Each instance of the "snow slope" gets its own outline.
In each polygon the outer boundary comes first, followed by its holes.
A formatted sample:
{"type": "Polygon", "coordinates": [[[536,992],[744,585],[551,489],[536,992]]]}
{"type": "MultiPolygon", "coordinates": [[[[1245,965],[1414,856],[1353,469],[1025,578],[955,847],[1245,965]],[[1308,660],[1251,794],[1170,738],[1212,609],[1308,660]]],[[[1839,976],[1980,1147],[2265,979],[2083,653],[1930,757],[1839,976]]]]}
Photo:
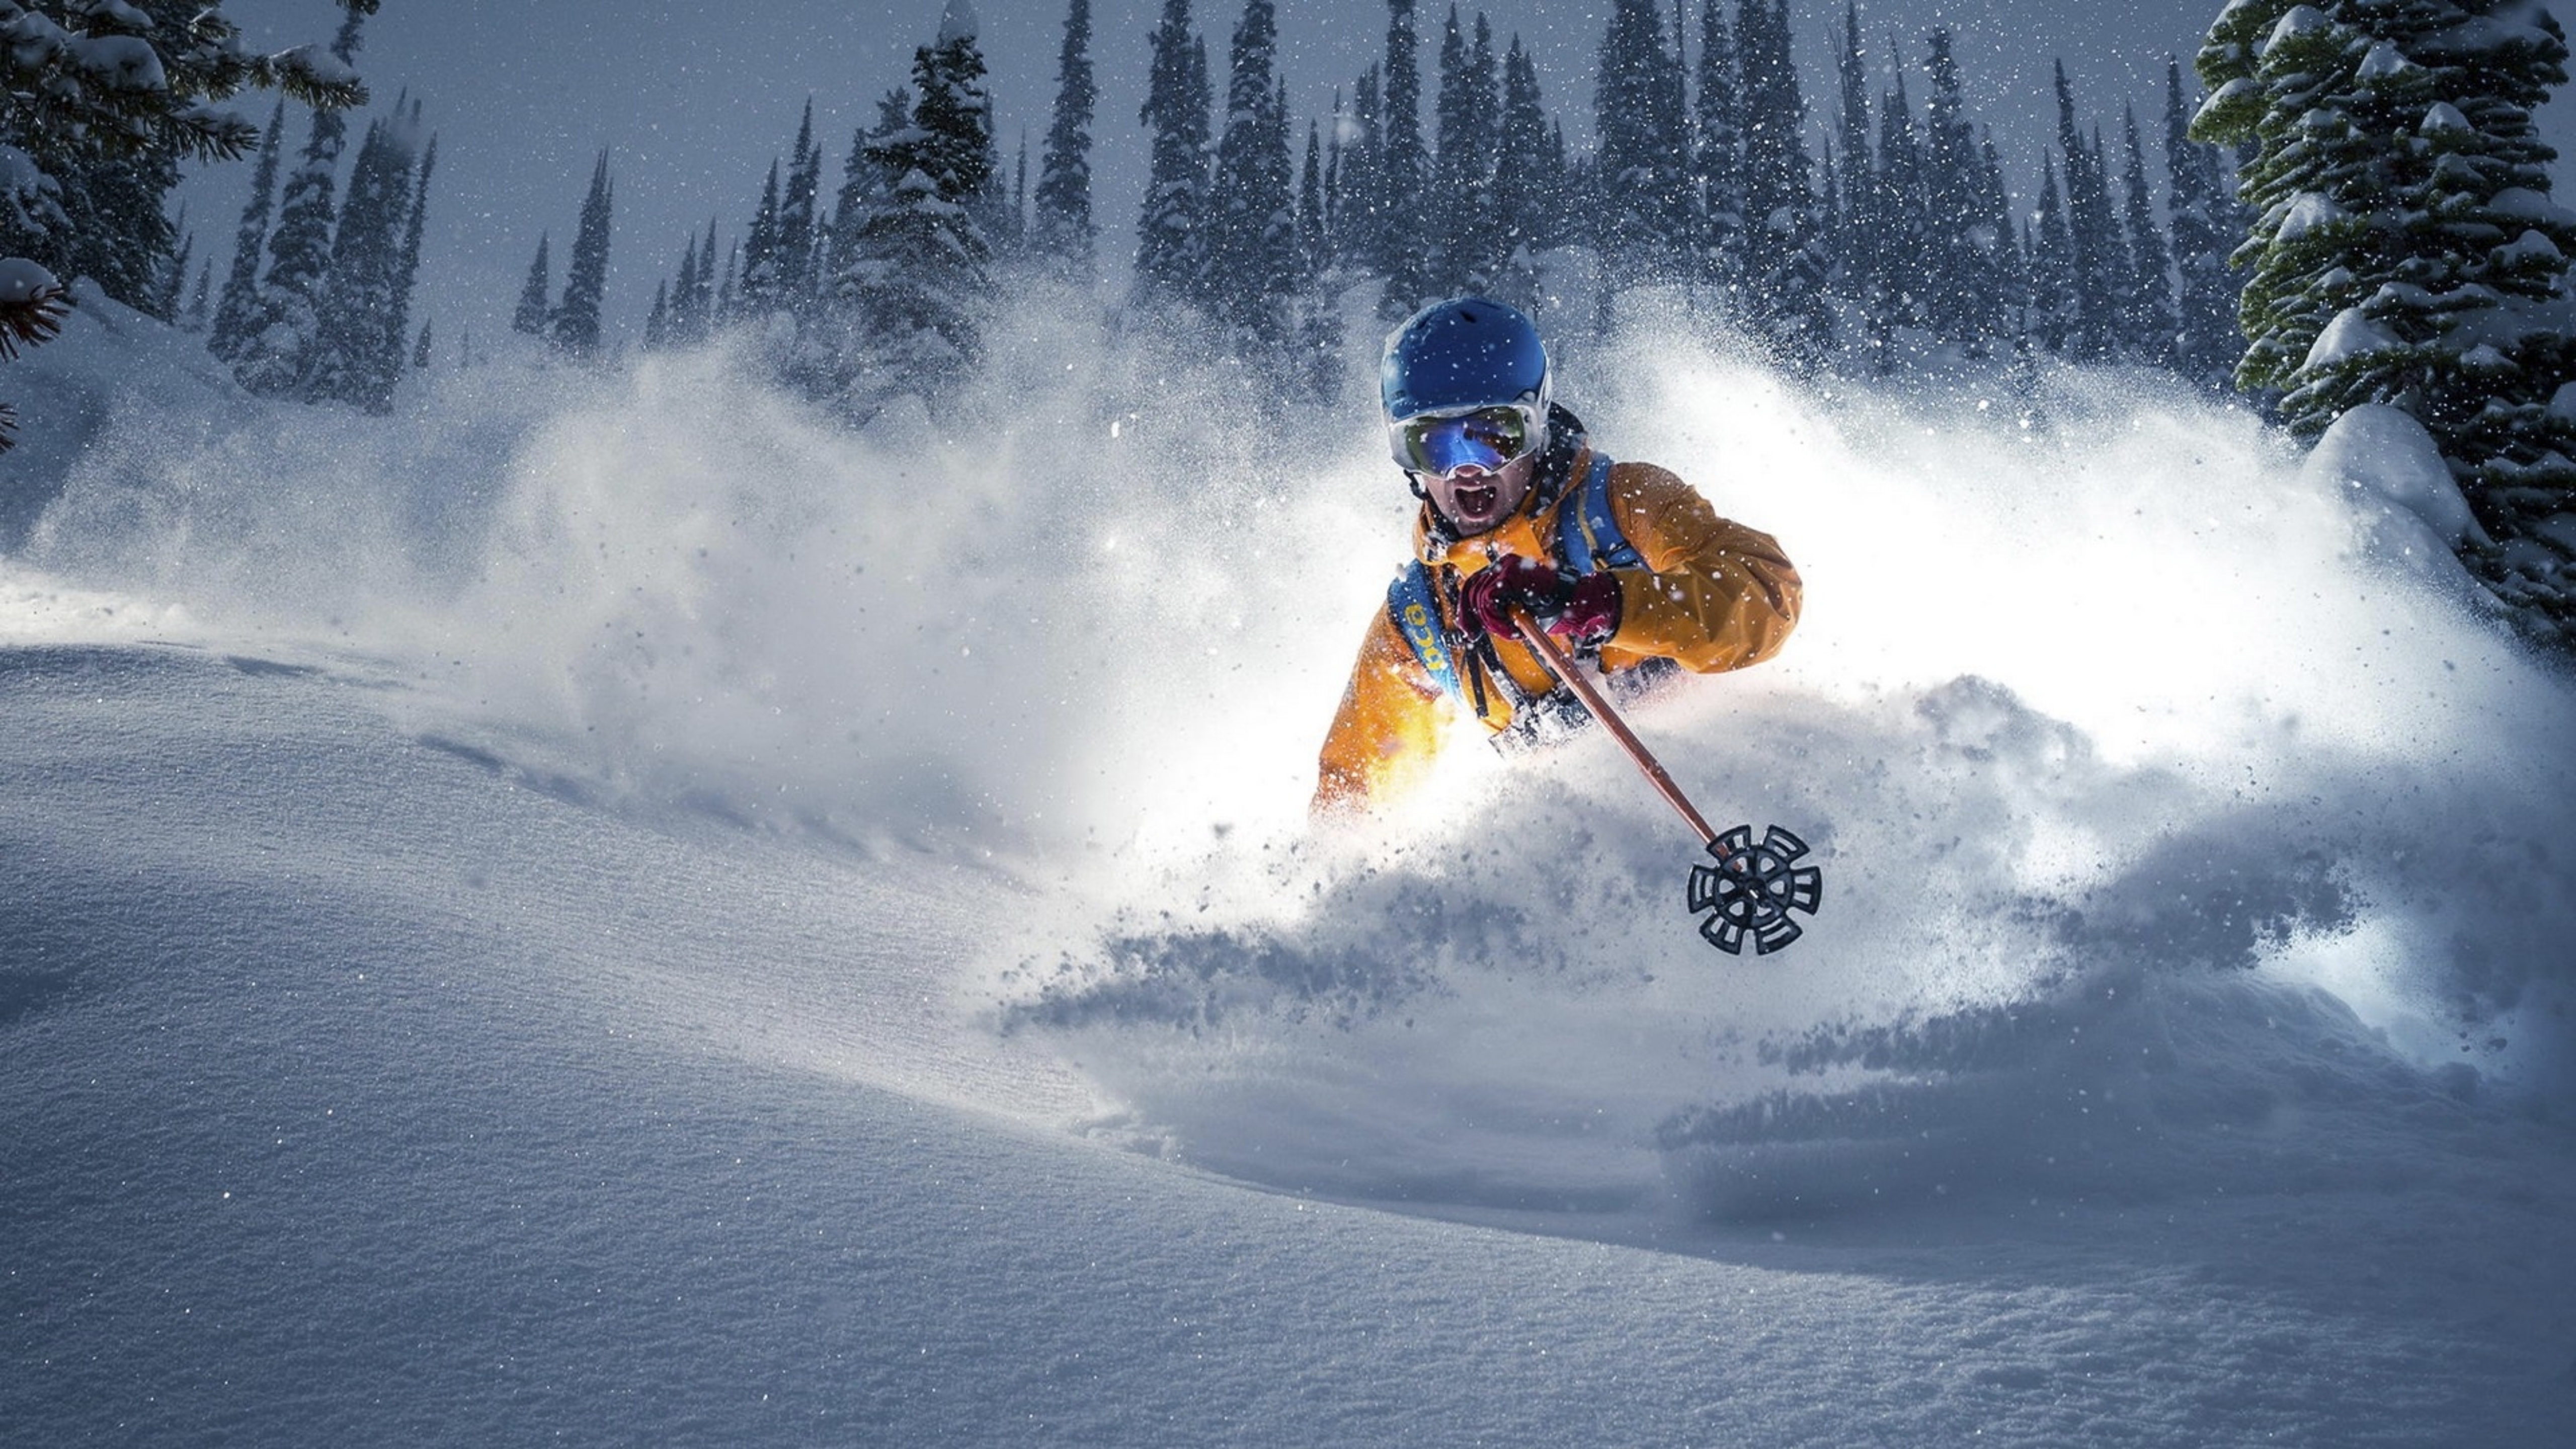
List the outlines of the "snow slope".
{"type": "Polygon", "coordinates": [[[1364,838],[1308,836],[1300,819],[1312,748],[1402,524],[1365,428],[1243,419],[1232,379],[1133,339],[1017,338],[999,369],[1005,422],[958,430],[898,419],[855,441],[703,357],[602,377],[517,368],[444,381],[394,424],[258,406],[138,355],[89,311],[24,364],[101,416],[0,579],[0,1172],[0,1419],[11,1442],[1728,1443],[2559,1444],[2576,1419],[2567,1055],[2570,692],[2491,633],[2428,529],[2426,480],[2288,454],[2243,418],[2126,377],[1818,400],[1650,331],[1569,361],[1568,391],[1616,452],[1672,462],[1799,557],[1815,603],[1787,659],[1646,710],[1637,721],[1713,814],[1787,824],[1820,846],[1827,905],[1791,953],[1729,962],[1699,946],[1677,901],[1689,840],[1598,740],[1511,766],[1463,750],[1421,807],[1364,838]]]}

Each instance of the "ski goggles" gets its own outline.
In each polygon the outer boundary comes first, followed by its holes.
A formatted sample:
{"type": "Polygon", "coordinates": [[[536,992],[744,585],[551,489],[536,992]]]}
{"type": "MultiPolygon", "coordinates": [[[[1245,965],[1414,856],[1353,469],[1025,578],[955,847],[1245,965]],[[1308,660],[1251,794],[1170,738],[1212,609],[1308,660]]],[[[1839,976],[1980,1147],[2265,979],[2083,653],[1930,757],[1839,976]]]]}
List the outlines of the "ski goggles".
{"type": "Polygon", "coordinates": [[[1445,476],[1473,464],[1490,473],[1537,449],[1544,437],[1543,421],[1536,408],[1518,404],[1496,404],[1464,410],[1419,415],[1389,424],[1391,452],[1396,462],[1409,472],[1445,476]]]}

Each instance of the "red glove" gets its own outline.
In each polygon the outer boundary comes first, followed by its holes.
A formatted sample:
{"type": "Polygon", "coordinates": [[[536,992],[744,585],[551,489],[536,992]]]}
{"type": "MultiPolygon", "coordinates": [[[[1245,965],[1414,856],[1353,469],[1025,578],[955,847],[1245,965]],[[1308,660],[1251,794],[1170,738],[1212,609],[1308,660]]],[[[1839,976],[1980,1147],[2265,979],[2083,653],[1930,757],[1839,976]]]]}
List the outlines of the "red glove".
{"type": "Polygon", "coordinates": [[[1459,594],[1472,631],[1478,629],[1508,638],[1517,635],[1510,616],[1513,611],[1528,613],[1546,632],[1580,646],[1595,647],[1615,633],[1621,614],[1621,594],[1616,578],[1607,572],[1575,577],[1542,561],[1506,554],[1465,580],[1459,594]]]}

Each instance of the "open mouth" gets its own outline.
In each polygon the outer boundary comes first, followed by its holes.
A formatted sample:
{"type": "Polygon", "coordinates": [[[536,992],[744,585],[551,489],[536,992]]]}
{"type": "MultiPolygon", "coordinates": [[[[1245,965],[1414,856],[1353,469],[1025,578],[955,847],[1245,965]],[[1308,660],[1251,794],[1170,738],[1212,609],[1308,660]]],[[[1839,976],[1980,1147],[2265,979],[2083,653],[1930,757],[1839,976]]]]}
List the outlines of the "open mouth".
{"type": "Polygon", "coordinates": [[[1454,489],[1452,495],[1455,506],[1462,516],[1483,517],[1492,511],[1498,499],[1498,488],[1489,484],[1460,486],[1454,489]]]}

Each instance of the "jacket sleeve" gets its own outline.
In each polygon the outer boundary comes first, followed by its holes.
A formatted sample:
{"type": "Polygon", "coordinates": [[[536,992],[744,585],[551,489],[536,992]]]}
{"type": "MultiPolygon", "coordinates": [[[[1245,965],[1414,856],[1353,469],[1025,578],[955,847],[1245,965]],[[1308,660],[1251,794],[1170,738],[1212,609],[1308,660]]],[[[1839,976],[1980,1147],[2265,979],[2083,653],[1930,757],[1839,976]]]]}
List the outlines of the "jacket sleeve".
{"type": "Polygon", "coordinates": [[[1446,699],[1422,668],[1383,608],[1369,629],[1321,753],[1311,812],[1318,817],[1367,809],[1399,795],[1425,772],[1439,744],[1446,699]]]}
{"type": "Polygon", "coordinates": [[[1796,624],[1803,596],[1800,577],[1773,537],[1717,516],[1709,503],[1673,473],[1650,464],[1618,464],[1611,481],[1611,502],[1615,517],[1647,567],[1619,572],[1622,611],[1619,629],[1602,648],[1605,663],[1616,666],[1655,656],[1670,657],[1694,673],[1722,672],[1759,662],[1777,653],[1796,624]]]}

